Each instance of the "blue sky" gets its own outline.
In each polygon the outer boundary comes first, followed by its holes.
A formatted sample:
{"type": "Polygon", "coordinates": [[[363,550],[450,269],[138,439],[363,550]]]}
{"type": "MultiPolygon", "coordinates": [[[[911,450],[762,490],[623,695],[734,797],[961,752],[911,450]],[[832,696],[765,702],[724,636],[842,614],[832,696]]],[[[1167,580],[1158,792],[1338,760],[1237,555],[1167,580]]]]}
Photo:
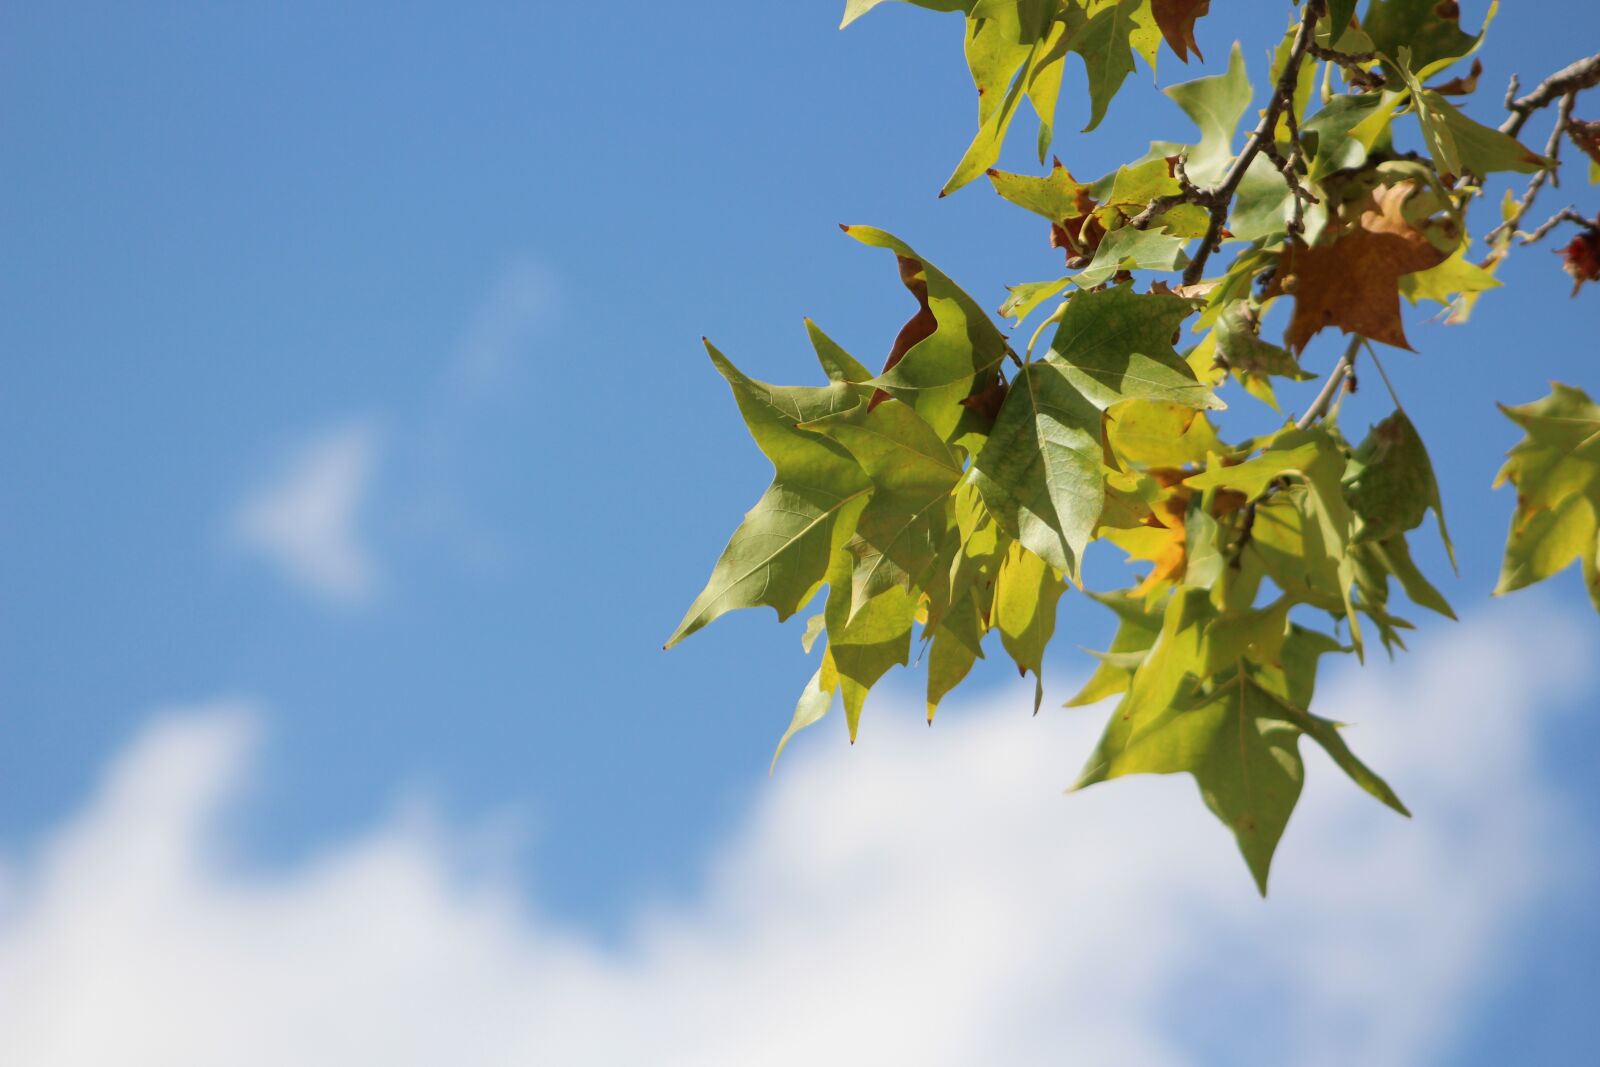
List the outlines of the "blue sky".
{"type": "MultiPolygon", "coordinates": [[[[175,883],[239,923],[239,893],[275,886],[285,917],[316,911],[315,885],[405,887],[418,869],[440,874],[441,905],[404,912],[444,944],[470,944],[485,913],[518,938],[578,945],[570,973],[530,948],[538,978],[494,986],[494,996],[554,1013],[572,974],[623,973],[575,1011],[697,1012],[655,989],[757,990],[795,961],[727,950],[730,929],[759,944],[791,914],[826,935],[895,911],[884,887],[987,836],[958,803],[917,827],[903,867],[831,865],[821,839],[856,817],[831,792],[882,806],[860,833],[893,855],[916,811],[886,799],[970,787],[975,809],[1127,870],[1095,882],[1068,866],[1017,869],[1059,881],[1060,913],[1093,915],[1107,892],[1147,902],[1148,925],[1107,913],[1107,929],[1141,930],[1112,984],[1208,979],[1197,1004],[1106,1022],[1104,1048],[1148,1041],[1151,1063],[1264,1063],[1280,1045],[1217,1020],[1270,985],[1276,1026],[1319,1027],[1311,969],[1383,975],[1385,944],[1435,959],[1393,997],[1422,997],[1416,1034],[1389,1031],[1396,1008],[1349,993],[1360,1039],[1407,1062],[1498,1063],[1511,1051],[1566,1059],[1595,1044],[1597,838],[1595,622],[1571,574],[1514,604],[1489,603],[1511,499],[1488,488],[1515,430],[1492,405],[1534,399],[1554,377],[1595,391],[1592,290],[1574,299],[1548,247],[1519,251],[1465,329],[1409,318],[1416,354],[1386,352],[1386,366],[1438,464],[1462,574],[1445,584],[1463,624],[1420,619],[1417,661],[1329,685],[1432,807],[1409,825],[1330,790],[1307,794],[1264,905],[1184,782],[1135,781],[1063,802],[1095,715],[1046,710],[1036,722],[999,661],[984,665],[933,731],[912,731],[921,676],[902,673],[870,707],[854,751],[834,720],[800,738],[773,782],[765,766],[810,667],[768,612],[729,617],[667,654],[659,648],[768,474],[698,343],[704,333],[754,376],[785,382],[812,375],[800,318],[808,314],[866,363],[877,363],[909,309],[888,257],[840,236],[836,222],[865,222],[899,233],[992,307],[1010,284],[1059,271],[1037,223],[975,186],[941,202],[933,196],[965,145],[972,102],[953,18],[889,6],[840,34],[834,0],[797,4],[276,5],[258,10],[100,5],[12,7],[1,40],[0,340],[9,374],[0,401],[0,939],[23,964],[0,964],[0,999],[79,958],[52,939],[48,893],[87,869],[119,884],[160,866],[121,866],[110,828],[220,822],[171,846],[208,859],[175,883]],[[1334,931],[1375,954],[1332,963],[1269,946],[1301,937],[1335,951],[1334,931]],[[1215,920],[1215,940],[1162,931],[1185,915],[1215,920]],[[178,796],[134,804],[170,764],[178,796]],[[396,867],[339,868],[370,842],[396,867]],[[968,749],[1019,763],[1014,777],[962,759],[968,749]],[[816,903],[857,890],[865,918],[816,903]],[[1260,965],[1217,982],[1214,964],[1233,957],[1260,965]],[[798,872],[770,854],[781,846],[820,865],[798,872]],[[483,836],[487,870],[456,853],[483,836]],[[1155,888],[1193,876],[1196,900],[1155,888]],[[483,906],[455,874],[505,900],[483,906]]],[[[1584,2],[1507,6],[1491,33],[1475,115],[1489,119],[1510,71],[1529,79],[1578,57],[1600,27],[1584,2]]],[[[1098,132],[1056,144],[1074,173],[1094,176],[1189,127],[1140,68],[1098,132]]],[[[1259,2],[1199,24],[1211,71],[1239,33],[1257,86],[1282,5],[1259,2]]],[[[938,944],[986,914],[953,888],[903,946],[876,926],[848,945],[866,975],[870,954],[938,944]]],[[[1045,680],[1058,705],[1108,620],[1069,597],[1045,680]]],[[[1045,928],[994,931],[1070,961],[1108,948],[1061,918],[1027,912],[1045,928]]],[[[1039,973],[1068,997],[1082,979],[1015,949],[984,991],[1039,973]]],[[[1356,429],[1389,413],[1382,385],[1370,374],[1343,416],[1356,429]]],[[[975,996],[948,1011],[985,1033],[1012,1017],[975,996]]],[[[1059,129],[1072,131],[1087,114],[1080,71],[1070,72],[1059,129]]],[[[1540,207],[1594,200],[1577,172],[1540,207]]],[[[902,1033],[888,1019],[851,1024],[864,1043],[902,1033]]],[[[187,997],[209,972],[199,956],[170,989],[187,997]]],[[[35,1027],[38,1063],[74,1062],[35,1027]]],[[[1161,56],[1161,86],[1201,74],[1161,56]]],[[[126,942],[126,970],[168,940],[126,942]]],[[[26,1027],[0,1009],[0,1050],[26,1027]]],[[[982,969],[934,954],[924,971],[982,969]]],[[[1026,129],[1005,164],[1028,170],[1026,129]]],[[[1314,370],[1335,358],[1326,339],[1306,356],[1314,370]]],[[[464,963],[472,989],[500,972],[464,963]]],[[[749,1054],[704,1046],[701,1063],[749,1054]]],[[[200,935],[151,921],[172,943],[200,935]]]]}

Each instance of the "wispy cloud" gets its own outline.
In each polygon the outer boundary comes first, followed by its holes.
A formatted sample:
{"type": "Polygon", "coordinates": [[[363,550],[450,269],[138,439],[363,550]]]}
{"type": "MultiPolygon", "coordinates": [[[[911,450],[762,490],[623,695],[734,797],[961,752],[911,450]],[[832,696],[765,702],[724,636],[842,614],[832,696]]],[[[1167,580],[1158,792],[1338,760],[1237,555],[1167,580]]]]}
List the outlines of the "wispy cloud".
{"type": "Polygon", "coordinates": [[[286,873],[246,875],[219,858],[214,824],[250,746],[252,718],[231,707],[163,717],[119,759],[82,813],[10,874],[11,898],[0,905],[0,1061],[22,1067],[330,1065],[749,1064],[1346,1064],[1418,1066],[1441,1056],[1479,985],[1507,949],[1510,926],[1559,872],[1560,799],[1538,770],[1531,745],[1554,690],[1570,687],[1576,636],[1558,620],[1532,625],[1470,623],[1405,662],[1330,691],[1320,710],[1357,723],[1350,734],[1399,784],[1418,818],[1403,821],[1354,789],[1320,758],[1281,855],[1270,901],[1258,901],[1227,837],[1202,810],[1187,779],[1138,779],[1063,799],[1057,793],[1088,746],[1100,716],[1059,712],[1029,719],[1022,694],[994,708],[948,706],[932,731],[881,707],[861,745],[805,744],[724,842],[692,901],[642,910],[619,948],[527,905],[509,881],[462,875],[455,832],[401,817],[286,873]]]}
{"type": "Polygon", "coordinates": [[[303,443],[275,477],[247,496],[232,515],[231,530],[236,543],[268,560],[293,582],[325,600],[342,604],[358,603],[373,591],[377,569],[357,525],[376,465],[380,443],[375,428],[366,421],[355,421],[330,429],[303,443]]]}
{"type": "Polygon", "coordinates": [[[450,373],[456,387],[472,393],[500,381],[526,353],[536,337],[561,305],[561,288],[556,274],[547,264],[528,256],[510,261],[502,270],[468,319],[451,361],[450,373]]]}

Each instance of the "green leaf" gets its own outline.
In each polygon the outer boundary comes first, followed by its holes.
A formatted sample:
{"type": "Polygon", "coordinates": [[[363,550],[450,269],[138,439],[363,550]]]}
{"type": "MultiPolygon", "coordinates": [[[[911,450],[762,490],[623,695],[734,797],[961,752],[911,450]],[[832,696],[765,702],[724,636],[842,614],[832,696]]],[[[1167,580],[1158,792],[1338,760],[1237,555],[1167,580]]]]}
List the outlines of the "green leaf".
{"type": "Polygon", "coordinates": [[[1227,364],[1229,369],[1248,389],[1265,385],[1268,403],[1277,408],[1266,379],[1276,376],[1298,381],[1308,380],[1316,376],[1302,369],[1293,355],[1282,347],[1262,340],[1259,335],[1256,317],[1246,301],[1235,301],[1227,306],[1219,317],[1215,329],[1217,350],[1227,364]]]}
{"type": "Polygon", "coordinates": [[[1326,17],[1328,22],[1331,37],[1336,40],[1344,33],[1349,26],[1360,0],[1329,0],[1326,17]]]}
{"type": "Polygon", "coordinates": [[[919,277],[907,285],[916,294],[915,284],[926,284],[926,302],[936,321],[936,331],[915,345],[892,367],[867,383],[911,405],[942,439],[954,440],[965,412],[960,402],[992,382],[1007,350],[1006,340],[978,304],[938,269],[897,238],[881,230],[860,226],[847,226],[845,232],[868,246],[888,249],[920,266],[919,277]]]}
{"type": "Polygon", "coordinates": [[[1533,173],[1552,165],[1552,161],[1534,153],[1508,134],[1481,124],[1463,114],[1440,94],[1423,88],[1414,75],[1401,64],[1396,67],[1411,88],[1413,102],[1430,152],[1439,170],[1444,174],[1459,175],[1470,172],[1481,176],[1496,172],[1533,173]]]}
{"type": "Polygon", "coordinates": [[[1399,581],[1407,596],[1418,606],[1425,607],[1453,620],[1456,616],[1446,599],[1419,570],[1411,557],[1409,547],[1403,535],[1397,535],[1371,546],[1379,553],[1384,565],[1399,581]]]}
{"type": "Polygon", "coordinates": [[[1053,137],[1054,117],[1057,107],[1067,51],[1066,44],[1066,28],[1064,23],[1057,21],[1051,24],[1048,35],[1033,52],[1025,72],[1025,90],[1039,120],[1039,131],[1037,139],[1037,153],[1040,164],[1046,160],[1053,137]]]}
{"type": "Polygon", "coordinates": [[[1148,399],[1210,408],[1221,405],[1171,347],[1171,338],[1191,305],[1175,296],[1136,293],[1125,287],[1076,294],[1067,304],[1047,359],[1028,364],[1017,374],[986,443],[974,462],[974,481],[1002,529],[1063,574],[1076,577],[1080,557],[1098,521],[1104,501],[1104,456],[1101,410],[1125,399],[1148,399]]]}
{"type": "Polygon", "coordinates": [[[990,169],[988,176],[996,193],[1007,201],[1054,222],[1060,222],[1090,213],[1095,206],[1089,192],[1090,185],[1079,183],[1064,166],[1056,164],[1046,176],[1038,177],[990,169]]]}
{"type": "Polygon", "coordinates": [[[1099,517],[1104,497],[1103,455],[1100,411],[1081,394],[1055,360],[1029,363],[1015,377],[986,443],[973,462],[973,481],[1000,528],[1039,557],[1069,576],[1076,576],[1080,559],[1099,517]]]}
{"type": "Polygon", "coordinates": [[[909,406],[894,400],[875,406],[867,404],[800,426],[834,440],[850,454],[873,482],[874,494],[857,520],[855,534],[846,547],[856,563],[851,585],[852,617],[878,594],[896,585],[908,591],[932,566],[940,538],[947,525],[944,514],[951,491],[961,476],[962,461],[909,406]]]}
{"type": "Polygon", "coordinates": [[[1304,771],[1297,749],[1299,730],[1284,719],[1276,701],[1253,683],[1251,673],[1240,663],[1230,679],[1208,692],[1196,692],[1190,680],[1203,670],[1203,627],[1214,615],[1205,590],[1187,589],[1175,594],[1167,607],[1161,635],[1143,663],[1074,788],[1136,773],[1191,773],[1208,807],[1232,830],[1261,891],[1265,890],[1270,859],[1299,795],[1304,771]]]}
{"type": "Polygon", "coordinates": [[[1390,92],[1336,95],[1302,125],[1302,133],[1314,148],[1310,148],[1309,180],[1319,183],[1332,172],[1358,167],[1364,164],[1376,138],[1387,126],[1387,117],[1392,117],[1395,105],[1403,94],[1390,92]]]}
{"type": "Polygon", "coordinates": [[[1002,643],[1023,675],[1032,670],[1036,679],[1034,711],[1037,712],[1042,699],[1042,663],[1045,650],[1054,634],[1058,601],[1066,589],[1061,577],[1041,559],[1018,544],[1012,544],[999,573],[994,604],[995,624],[1000,631],[1002,643]]]}
{"type": "Polygon", "coordinates": [[[1218,409],[1226,406],[1202,383],[1171,345],[1183,319],[1193,312],[1190,301],[1169,294],[1141,294],[1124,285],[1102,290],[1079,293],[1070,300],[1052,341],[1049,361],[1060,366],[1068,381],[1101,410],[1121,401],[1133,398],[1176,403],[1199,409],[1218,409]]]}
{"type": "Polygon", "coordinates": [[[851,586],[853,562],[848,553],[838,552],[828,575],[829,593],[825,609],[829,653],[838,673],[851,741],[856,739],[860,717],[868,691],[892,667],[908,663],[916,600],[903,589],[894,586],[861,605],[852,605],[851,586]]]}
{"type": "Polygon", "coordinates": [[[1015,115],[1023,87],[1022,79],[1015,79],[1002,97],[999,106],[981,123],[977,132],[952,173],[941,188],[939,196],[944,197],[964,186],[994,166],[998,159],[1011,122],[1015,115]]]}
{"type": "Polygon", "coordinates": [[[927,719],[931,722],[942,699],[964,679],[982,653],[980,645],[983,629],[978,608],[970,592],[949,613],[933,634],[928,660],[927,701],[927,719]]]}
{"type": "MultiPolygon", "coordinates": [[[[820,364],[830,380],[836,383],[862,383],[872,379],[872,373],[829,337],[810,319],[805,318],[804,323],[820,364]]],[[[865,396],[870,395],[870,389],[858,390],[858,395],[865,396]]]]}
{"type": "Polygon", "coordinates": [[[1400,292],[1414,305],[1422,300],[1431,300],[1451,308],[1452,312],[1448,321],[1455,323],[1463,321],[1470,309],[1470,300],[1460,299],[1500,287],[1502,283],[1489,271],[1470,261],[1464,244],[1442,263],[1426,270],[1403,275],[1399,279],[1400,292]]]}
{"type": "Polygon", "coordinates": [[[1261,497],[1271,483],[1287,474],[1303,472],[1315,461],[1321,449],[1317,442],[1297,443],[1294,447],[1282,447],[1270,449],[1257,456],[1237,464],[1225,465],[1220,462],[1211,463],[1206,470],[1186,478],[1184,483],[1194,489],[1203,490],[1226,488],[1243,493],[1249,500],[1261,497]]]}
{"type": "Polygon", "coordinates": [[[825,653],[823,663],[813,675],[803,690],[790,723],[775,749],[769,768],[769,775],[775,771],[777,761],[789,742],[799,731],[820,721],[829,711],[838,688],[839,681],[830,656],[825,653]]]}
{"type": "Polygon", "coordinates": [[[1418,527],[1430,507],[1435,513],[1443,542],[1453,561],[1453,548],[1445,522],[1439,488],[1428,453],[1415,428],[1403,410],[1398,410],[1373,427],[1350,461],[1345,474],[1349,485],[1347,496],[1353,510],[1362,518],[1361,541],[1383,541],[1418,527]]]}
{"type": "Polygon", "coordinates": [[[1147,56],[1153,53],[1151,34],[1155,46],[1159,46],[1159,32],[1149,11],[1149,0],[1069,0],[1064,9],[1067,48],[1083,57],[1088,79],[1092,117],[1083,132],[1091,131],[1098,125],[1127,75],[1134,71],[1132,48],[1138,43],[1147,56]]]}
{"type": "Polygon", "coordinates": [[[1596,596],[1597,517],[1600,512],[1600,410],[1583,391],[1556,383],[1550,395],[1534,403],[1501,409],[1524,429],[1526,437],[1513,448],[1495,484],[1513,483],[1519,496],[1496,594],[1502,594],[1541,581],[1581,559],[1592,598],[1596,596]]]}
{"type": "Polygon", "coordinates": [[[1454,3],[1442,3],[1438,0],[1372,0],[1361,26],[1371,39],[1375,50],[1391,57],[1397,56],[1400,48],[1410,48],[1411,66],[1419,71],[1441,61],[1453,60],[1468,56],[1476,47],[1481,37],[1466,34],[1459,26],[1459,7],[1454,3]]]}
{"type": "Polygon", "coordinates": [[[1182,404],[1155,401],[1135,400],[1116,405],[1108,410],[1106,433],[1112,452],[1121,460],[1149,467],[1174,467],[1204,462],[1210,453],[1223,451],[1224,447],[1208,418],[1201,412],[1182,404]]]}
{"type": "Polygon", "coordinates": [[[1012,295],[1003,303],[999,310],[1001,315],[1015,318],[1018,324],[1043,303],[1073,284],[1073,277],[1064,277],[1052,281],[1025,283],[1008,287],[1012,295]]]}
{"type": "Polygon", "coordinates": [[[1214,183],[1222,176],[1234,155],[1233,143],[1239,121],[1250,107],[1253,91],[1247,75],[1240,47],[1236,42],[1231,52],[1226,73],[1197,79],[1172,86],[1165,90],[1166,95],[1177,103],[1194,122],[1201,132],[1201,140],[1187,153],[1186,170],[1192,180],[1202,186],[1214,183]]]}
{"type": "MultiPolygon", "coordinates": [[[[898,0],[898,2],[908,2],[927,9],[942,12],[965,11],[972,7],[976,0],[898,0]]],[[[875,7],[891,0],[847,0],[840,28],[843,29],[875,7]]]]}
{"type": "Polygon", "coordinates": [[[1089,705],[1128,690],[1135,669],[1155,642],[1162,629],[1163,614],[1151,610],[1146,603],[1146,598],[1125,593],[1089,594],[1096,600],[1112,609],[1119,617],[1119,625],[1108,651],[1100,657],[1101,661],[1095,672],[1084,686],[1065,706],[1074,707],[1089,705]]]}
{"type": "Polygon", "coordinates": [[[824,579],[834,552],[848,538],[872,488],[869,480],[848,452],[831,441],[797,429],[797,424],[831,415],[860,403],[858,391],[841,383],[823,387],[777,387],[748,378],[707,341],[712,362],[728,382],[752,436],[776,469],[773,483],[737,529],[718,562],[709,581],[667,643],[668,648],[729,610],[764,605],[775,608],[781,622],[802,608],[824,579]]]}
{"type": "Polygon", "coordinates": [[[1108,233],[1100,243],[1090,264],[1071,280],[1081,288],[1092,288],[1109,280],[1119,271],[1141,269],[1175,271],[1188,263],[1184,250],[1188,238],[1167,233],[1155,227],[1141,230],[1123,226],[1108,233]]]}

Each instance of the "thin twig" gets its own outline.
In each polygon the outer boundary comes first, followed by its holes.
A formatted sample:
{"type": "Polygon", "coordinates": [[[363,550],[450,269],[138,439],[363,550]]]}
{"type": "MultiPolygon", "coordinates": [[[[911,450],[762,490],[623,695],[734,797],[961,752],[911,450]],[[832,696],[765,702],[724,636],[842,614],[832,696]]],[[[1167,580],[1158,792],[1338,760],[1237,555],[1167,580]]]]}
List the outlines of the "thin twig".
{"type": "Polygon", "coordinates": [[[1583,227],[1600,229],[1600,218],[1592,219],[1586,218],[1573,207],[1569,206],[1556,213],[1533,231],[1524,236],[1521,243],[1532,244],[1542,240],[1562,222],[1571,222],[1583,227]]]}
{"type": "Polygon", "coordinates": [[[1517,79],[1513,75],[1504,106],[1512,113],[1499,128],[1503,132],[1516,137],[1533,113],[1567,95],[1600,84],[1600,52],[1572,63],[1548,77],[1527,95],[1518,98],[1514,95],[1519,86],[1517,79]]]}
{"type": "Polygon", "coordinates": [[[1234,196],[1252,162],[1265,146],[1273,142],[1278,121],[1286,107],[1292,107],[1301,63],[1314,40],[1315,26],[1325,7],[1325,0],[1306,0],[1301,20],[1284,67],[1260,122],[1250,135],[1242,151],[1234,160],[1222,179],[1209,195],[1210,222],[1200,246],[1183,275],[1183,284],[1192,284],[1200,280],[1209,257],[1219,246],[1226,219],[1234,196]]]}
{"type": "Polygon", "coordinates": [[[1560,184],[1554,175],[1559,161],[1559,151],[1572,115],[1578,89],[1573,89],[1561,97],[1557,118],[1546,145],[1545,154],[1550,161],[1549,166],[1542,168],[1533,175],[1524,193],[1508,218],[1491,230],[1484,240],[1491,246],[1498,235],[1518,225],[1547,181],[1554,185],[1560,184]]]}
{"type": "Polygon", "coordinates": [[[1296,423],[1297,429],[1307,429],[1326,414],[1339,393],[1340,388],[1353,370],[1355,361],[1363,340],[1362,336],[1356,335],[1351,340],[1344,354],[1331,370],[1321,390],[1308,409],[1296,423]]]}

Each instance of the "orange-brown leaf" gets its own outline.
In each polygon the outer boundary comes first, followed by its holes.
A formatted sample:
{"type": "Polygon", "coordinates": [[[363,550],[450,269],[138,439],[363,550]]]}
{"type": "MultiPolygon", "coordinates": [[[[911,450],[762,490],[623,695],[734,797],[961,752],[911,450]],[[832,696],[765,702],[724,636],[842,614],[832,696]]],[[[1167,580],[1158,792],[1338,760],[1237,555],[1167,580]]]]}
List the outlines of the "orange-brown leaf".
{"type": "Polygon", "coordinates": [[[1195,22],[1209,11],[1210,0],[1152,0],[1152,14],[1166,42],[1181,61],[1187,63],[1187,53],[1192,50],[1197,57],[1204,60],[1196,41],[1194,31],[1195,22]]]}
{"type": "Polygon", "coordinates": [[[1405,202],[1417,188],[1412,182],[1376,188],[1355,225],[1339,229],[1323,243],[1310,247],[1295,241],[1286,247],[1268,295],[1292,294],[1296,304],[1284,342],[1299,354],[1315,334],[1329,326],[1398,347],[1410,349],[1402,325],[1398,281],[1401,276],[1434,267],[1449,257],[1404,215],[1405,202]]]}

